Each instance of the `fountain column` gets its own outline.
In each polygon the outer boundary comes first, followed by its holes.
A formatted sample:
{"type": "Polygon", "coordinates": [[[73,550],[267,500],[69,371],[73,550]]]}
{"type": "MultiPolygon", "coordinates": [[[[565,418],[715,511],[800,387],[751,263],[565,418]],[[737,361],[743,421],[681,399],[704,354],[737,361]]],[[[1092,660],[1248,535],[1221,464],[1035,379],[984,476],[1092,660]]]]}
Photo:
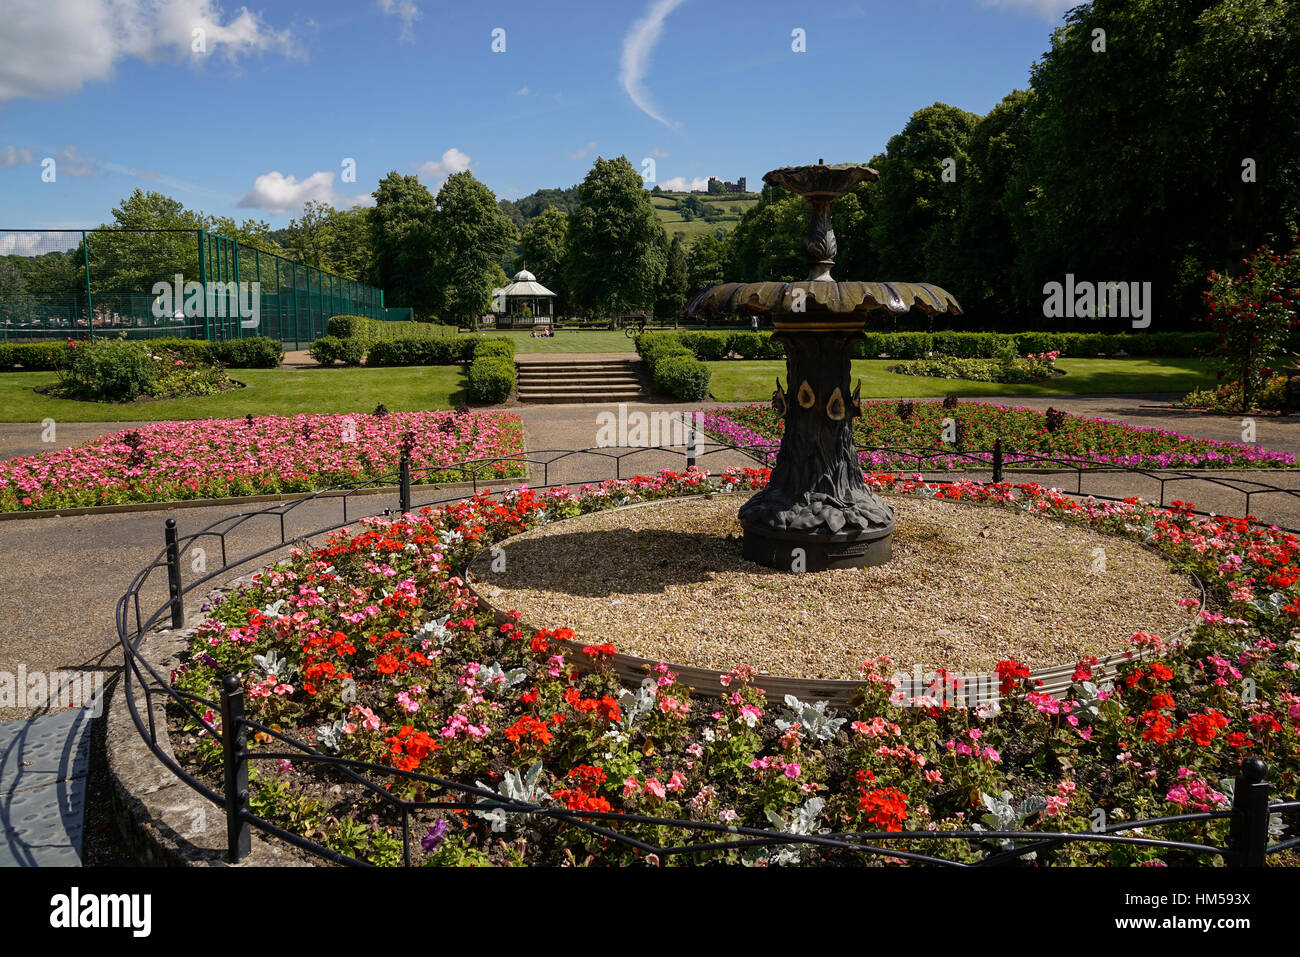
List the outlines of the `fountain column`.
{"type": "Polygon", "coordinates": [[[834,199],[878,174],[867,166],[817,164],[768,172],[763,180],[802,195],[812,208],[804,245],[809,265],[808,278],[800,282],[728,283],[705,290],[691,303],[691,311],[768,313],[787,354],[787,381],[773,393],[773,405],[784,420],[784,433],[768,485],[742,506],[738,513],[744,530],[744,557],[780,570],[807,571],[882,564],[890,558],[894,517],[892,508],[867,488],[859,461],[852,423],[861,413],[858,395],[850,390],[853,345],[864,337],[864,313],[883,308],[896,313],[915,305],[930,313],[962,311],[946,291],[926,283],[837,283],[829,273],[837,251],[830,210],[834,199]]]}

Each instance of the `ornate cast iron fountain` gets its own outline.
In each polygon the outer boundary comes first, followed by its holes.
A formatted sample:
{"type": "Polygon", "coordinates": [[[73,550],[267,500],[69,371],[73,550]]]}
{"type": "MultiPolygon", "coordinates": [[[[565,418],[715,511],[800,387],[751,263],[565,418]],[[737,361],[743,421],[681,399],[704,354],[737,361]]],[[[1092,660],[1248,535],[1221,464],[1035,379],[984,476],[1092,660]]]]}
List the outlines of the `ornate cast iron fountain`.
{"type": "Polygon", "coordinates": [[[812,210],[804,245],[810,268],[807,280],[792,282],[725,283],[703,291],[691,302],[690,313],[731,314],[741,312],[769,316],[787,355],[787,384],[774,392],[773,405],[784,420],[784,432],[769,484],[740,508],[745,558],[775,568],[817,570],[882,564],[890,558],[894,518],[892,508],[865,486],[853,432],[853,420],[861,414],[860,385],[849,394],[853,344],[863,338],[866,314],[880,309],[899,314],[915,307],[928,314],[962,313],[957,301],[945,290],[928,283],[834,281],[829,273],[837,250],[831,215],[832,202],[862,182],[877,179],[877,171],[862,165],[818,165],[774,169],[763,176],[765,184],[779,185],[805,198],[812,210]]]}

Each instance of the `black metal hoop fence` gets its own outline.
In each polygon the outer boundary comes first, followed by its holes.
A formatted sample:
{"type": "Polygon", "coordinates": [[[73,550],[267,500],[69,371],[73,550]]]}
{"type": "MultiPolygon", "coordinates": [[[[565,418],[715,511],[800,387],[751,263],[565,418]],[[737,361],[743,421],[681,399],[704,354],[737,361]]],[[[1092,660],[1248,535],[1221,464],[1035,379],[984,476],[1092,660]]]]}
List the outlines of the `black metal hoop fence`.
{"type": "MultiPolygon", "coordinates": [[[[225,813],[228,861],[239,862],[250,854],[252,828],[337,865],[370,865],[280,827],[250,810],[249,767],[252,761],[294,760],[329,766],[400,813],[404,864],[411,865],[411,815],[425,810],[492,811],[556,819],[600,837],[664,859],[743,849],[803,845],[939,866],[964,867],[1008,864],[1033,853],[1076,842],[1137,845],[1221,858],[1228,865],[1263,866],[1269,857],[1300,845],[1300,835],[1270,844],[1270,817],[1300,809],[1300,801],[1271,802],[1266,763],[1257,757],[1243,760],[1230,809],[1119,822],[1086,833],[998,830],[815,833],[801,834],[692,820],[571,809],[510,800],[484,788],[391,767],[322,753],[246,716],[243,687],[237,675],[226,675],[219,702],[176,689],[139,651],[143,638],[157,627],[184,628],[186,595],[220,580],[224,582],[286,547],[333,532],[364,516],[399,514],[456,502],[485,490],[497,497],[524,483],[536,491],[632,478],[623,462],[650,454],[679,457],[688,471],[713,456],[741,453],[763,468],[776,443],[735,444],[697,439],[693,444],[540,450],[415,469],[403,450],[397,472],[317,491],[288,501],[218,519],[202,529],[181,537],[174,518],[165,520],[164,545],[152,562],[137,573],[115,608],[116,627],[124,659],[123,697],[132,722],[151,753],[177,778],[225,813]],[[175,706],[206,727],[223,748],[223,788],[218,792],[190,773],[159,742],[154,700],[175,706]],[[1016,843],[973,864],[908,850],[895,844],[934,839],[1016,843]],[[1228,843],[1224,847],[1143,836],[1147,828],[1214,819],[1230,819],[1228,843]],[[232,559],[226,541],[235,531],[256,520],[278,521],[279,541],[232,559]],[[343,520],[289,537],[284,519],[300,508],[319,501],[340,506],[343,520]],[[657,846],[609,827],[617,822],[650,824],[700,834],[700,840],[679,846],[657,846]],[[184,582],[181,557],[191,546],[215,538],[220,543],[221,565],[184,582]],[[375,777],[422,782],[457,796],[457,800],[415,801],[396,797],[375,777]],[[612,467],[613,473],[571,481],[550,481],[553,470],[586,456],[612,467]],[[166,574],[168,599],[146,614],[141,607],[141,592],[160,571],[166,574]],[[351,499],[362,494],[370,504],[382,490],[397,491],[396,508],[357,510],[351,499]],[[256,754],[247,747],[249,734],[263,734],[285,748],[256,754]],[[540,483],[500,477],[501,467],[525,465],[540,483]],[[418,480],[431,474],[461,474],[463,481],[420,485],[418,480]],[[212,728],[202,717],[203,709],[221,713],[221,731],[212,728]],[[412,492],[422,489],[440,494],[416,503],[412,492]],[[506,485],[493,493],[486,484],[489,478],[506,485]],[[144,708],[137,705],[133,686],[144,696],[144,708]]],[[[1271,494],[1300,498],[1300,491],[1257,481],[1166,469],[1129,468],[1022,453],[1008,466],[999,441],[991,451],[879,448],[915,461],[922,481],[944,481],[962,470],[925,468],[923,463],[941,459],[969,461],[972,470],[991,470],[993,483],[1005,482],[1007,474],[1078,474],[1075,496],[1121,502],[1124,497],[1082,492],[1084,475],[1144,476],[1160,483],[1162,507],[1169,482],[1201,482],[1243,495],[1248,509],[1251,498],[1271,494]]]]}

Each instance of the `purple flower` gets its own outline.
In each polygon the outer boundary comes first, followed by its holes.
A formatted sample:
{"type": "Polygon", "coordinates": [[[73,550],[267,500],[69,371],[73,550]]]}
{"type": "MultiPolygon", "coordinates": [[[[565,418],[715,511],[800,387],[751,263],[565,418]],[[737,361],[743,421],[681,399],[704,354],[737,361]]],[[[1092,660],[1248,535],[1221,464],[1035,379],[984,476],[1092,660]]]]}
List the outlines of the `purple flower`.
{"type": "Polygon", "coordinates": [[[420,839],[421,846],[425,852],[430,853],[434,851],[443,841],[448,827],[446,820],[439,818],[429,829],[425,836],[420,839]]]}

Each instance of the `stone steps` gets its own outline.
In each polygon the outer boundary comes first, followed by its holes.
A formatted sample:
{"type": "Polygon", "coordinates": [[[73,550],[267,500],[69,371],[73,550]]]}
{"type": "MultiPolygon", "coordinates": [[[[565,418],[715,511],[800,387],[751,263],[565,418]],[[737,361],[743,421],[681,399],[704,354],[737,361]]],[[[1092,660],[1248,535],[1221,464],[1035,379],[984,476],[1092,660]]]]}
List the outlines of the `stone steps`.
{"type": "Polygon", "coordinates": [[[516,361],[517,383],[516,396],[520,402],[544,404],[569,403],[623,402],[644,400],[647,396],[643,385],[640,360],[593,358],[589,360],[571,359],[556,361],[516,361]]]}

